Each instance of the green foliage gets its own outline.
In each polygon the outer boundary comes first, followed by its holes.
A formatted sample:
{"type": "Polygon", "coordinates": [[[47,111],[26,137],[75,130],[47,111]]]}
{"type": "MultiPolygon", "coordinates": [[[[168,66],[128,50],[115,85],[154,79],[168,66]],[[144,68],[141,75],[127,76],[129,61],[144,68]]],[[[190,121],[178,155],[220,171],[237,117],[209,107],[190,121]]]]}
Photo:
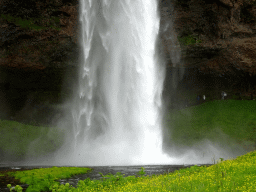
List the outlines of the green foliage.
{"type": "Polygon", "coordinates": [[[52,17],[52,20],[55,22],[53,23],[60,24],[60,18],[58,17],[54,17],[56,16],[52,17]]]}
{"type": "MultiPolygon", "coordinates": [[[[137,182],[141,180],[143,178],[145,178],[145,176],[138,177],[132,176],[124,177],[124,175],[119,172],[118,172],[114,175],[110,174],[104,175],[102,173],[98,173],[103,177],[101,180],[91,180],[88,178],[84,180],[79,180],[77,187],[77,188],[71,187],[68,183],[60,185],[59,184],[55,184],[50,187],[50,188],[53,192],[62,191],[60,192],[69,191],[115,191],[115,189],[121,186],[124,186],[128,184],[132,184],[137,182]]],[[[140,172],[136,174],[138,175],[142,175],[142,171],[144,172],[144,168],[142,167],[140,172]]]]}
{"type": "Polygon", "coordinates": [[[7,187],[11,190],[9,191],[13,191],[22,192],[23,188],[21,186],[17,185],[14,187],[11,186],[11,184],[8,184],[7,187]]]}
{"type": "MultiPolygon", "coordinates": [[[[256,152],[254,151],[233,160],[222,160],[218,163],[209,167],[196,165],[189,168],[177,170],[169,174],[137,177],[133,176],[124,177],[120,172],[115,175],[110,174],[106,175],[101,174],[104,178],[100,180],[91,180],[88,178],[84,180],[80,180],[76,189],[68,183],[60,185],[58,182],[52,182],[48,190],[55,192],[73,192],[96,191],[125,191],[125,192],[142,191],[198,191],[254,191],[256,183],[255,177],[256,173],[256,169],[255,165],[256,161],[256,152]]],[[[35,189],[39,191],[39,188],[35,189]]],[[[144,173],[144,169],[142,169],[144,173]]]]}
{"type": "Polygon", "coordinates": [[[27,29],[31,29],[38,30],[45,29],[45,27],[42,27],[34,24],[34,21],[31,19],[28,20],[20,18],[21,17],[14,17],[10,15],[7,15],[1,14],[1,18],[5,19],[9,22],[11,22],[17,25],[18,25],[22,28],[27,29]]]}
{"type": "Polygon", "coordinates": [[[202,41],[196,37],[195,37],[192,35],[186,35],[188,36],[178,37],[178,39],[180,43],[181,44],[185,46],[198,44],[202,43],[202,41]]]}
{"type": "MultiPolygon", "coordinates": [[[[48,191],[54,189],[53,185],[54,186],[58,186],[58,182],[56,182],[56,180],[61,179],[68,178],[74,175],[79,174],[83,174],[88,172],[92,169],[88,168],[67,167],[53,167],[51,168],[44,168],[17,172],[13,173],[9,173],[9,175],[11,175],[18,179],[23,183],[25,183],[29,185],[29,186],[26,191],[28,192],[32,192],[34,191],[38,192],[43,191],[48,191]]],[[[14,187],[16,191],[20,191],[23,189],[18,185],[14,187]]],[[[70,185],[65,183],[64,187],[68,188],[70,185]]],[[[8,188],[12,189],[10,185],[11,184],[8,184],[8,188]]]]}
{"type": "Polygon", "coordinates": [[[19,26],[24,29],[37,30],[43,30],[49,28],[56,29],[54,30],[59,30],[61,29],[53,25],[59,25],[60,21],[58,17],[54,17],[50,18],[50,23],[48,27],[37,25],[36,23],[40,22],[40,21],[44,19],[40,18],[35,18],[27,19],[23,19],[20,17],[14,17],[8,14],[1,14],[0,18],[2,18],[19,26]]]}
{"type": "MultiPolygon", "coordinates": [[[[86,168],[63,167],[59,168],[56,167],[43,169],[38,169],[20,172],[12,173],[18,179],[29,184],[27,191],[41,191],[43,190],[55,192],[73,192],[96,191],[125,191],[129,192],[138,191],[204,191],[254,191],[256,183],[255,177],[256,173],[256,151],[254,151],[239,157],[233,160],[225,160],[221,157],[219,163],[208,167],[204,166],[192,166],[189,168],[177,170],[174,172],[162,175],[144,176],[139,177],[131,176],[125,177],[119,172],[115,175],[110,174],[104,175],[100,173],[104,178],[100,180],[91,180],[88,178],[84,180],[80,180],[76,189],[68,183],[61,185],[57,182],[55,180],[69,177],[74,174],[86,173],[90,170],[86,168]]],[[[11,187],[10,183],[7,187],[13,190],[20,191],[22,190],[20,186],[11,187]]],[[[143,167],[138,174],[145,171],[143,167]]]]}
{"type": "Polygon", "coordinates": [[[145,175],[145,170],[144,172],[145,168],[141,167],[140,171],[139,171],[138,175],[142,176],[145,175]]]}

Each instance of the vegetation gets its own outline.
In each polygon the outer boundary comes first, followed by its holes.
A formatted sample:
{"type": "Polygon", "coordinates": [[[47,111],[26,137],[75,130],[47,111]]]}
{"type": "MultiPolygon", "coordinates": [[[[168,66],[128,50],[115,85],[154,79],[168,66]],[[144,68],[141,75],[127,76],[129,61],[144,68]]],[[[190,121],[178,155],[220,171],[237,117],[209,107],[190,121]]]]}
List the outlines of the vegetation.
{"type": "Polygon", "coordinates": [[[43,30],[49,28],[57,30],[59,30],[61,29],[55,26],[56,25],[60,24],[58,23],[60,22],[58,17],[51,17],[47,23],[46,26],[39,25],[35,24],[38,23],[43,22],[41,21],[45,19],[39,18],[22,19],[21,17],[14,17],[8,14],[1,14],[0,18],[7,20],[9,22],[14,23],[14,24],[19,26],[24,29],[37,30],[43,30]]]}
{"type": "MultiPolygon", "coordinates": [[[[84,174],[90,171],[92,169],[88,168],[67,167],[54,167],[50,168],[45,168],[22,171],[19,171],[14,173],[12,172],[8,174],[11,175],[18,179],[23,183],[25,183],[29,185],[29,186],[26,191],[30,192],[37,191],[35,192],[44,191],[49,191],[51,186],[58,184],[57,180],[61,179],[68,178],[76,174],[84,174]]],[[[22,187],[18,186],[16,186],[13,188],[17,191],[22,191],[22,187]]],[[[11,189],[13,187],[9,184],[7,187],[11,189]]]]}
{"type": "Polygon", "coordinates": [[[207,102],[200,105],[194,106],[180,110],[173,110],[167,115],[166,120],[166,125],[171,131],[171,138],[168,138],[177,145],[190,145],[205,138],[209,139],[212,141],[218,141],[220,131],[233,139],[238,143],[242,144],[246,142],[253,144],[256,142],[256,102],[252,100],[217,100],[213,101],[207,102]]]}
{"type": "Polygon", "coordinates": [[[195,37],[191,35],[187,35],[187,36],[178,37],[178,39],[180,43],[180,44],[185,46],[199,44],[203,42],[197,37],[195,37]]]}
{"type": "MultiPolygon", "coordinates": [[[[108,174],[100,180],[90,180],[89,178],[83,181],[79,181],[77,188],[75,188],[68,183],[60,185],[52,179],[63,178],[60,169],[70,170],[73,168],[54,168],[48,169],[46,174],[42,175],[40,171],[45,169],[37,170],[15,173],[15,177],[20,179],[24,182],[30,183],[31,188],[28,188],[27,191],[51,190],[53,192],[59,191],[61,192],[74,191],[78,192],[95,191],[124,191],[128,192],[133,191],[201,191],[254,191],[256,183],[255,177],[256,173],[256,169],[255,165],[256,161],[256,150],[233,160],[228,160],[224,161],[222,159],[216,164],[209,167],[201,166],[202,167],[196,165],[186,169],[182,169],[171,173],[161,175],[143,176],[143,173],[140,177],[132,176],[124,177],[120,172],[115,175],[108,174]],[[55,174],[55,172],[59,172],[59,174],[55,174]]],[[[20,186],[16,186],[15,191],[22,190],[20,186]]],[[[8,188],[12,188],[9,184],[8,188]]],[[[143,167],[140,172],[143,172],[143,167]]],[[[81,169],[80,167],[75,169],[81,169]]]]}
{"type": "MultiPolygon", "coordinates": [[[[221,158],[218,164],[207,167],[194,166],[190,168],[181,170],[166,174],[160,175],[145,176],[144,168],[135,176],[126,177],[120,173],[113,175],[109,174],[104,176],[102,180],[93,180],[87,179],[79,182],[76,189],[68,183],[60,185],[57,181],[58,179],[67,178],[75,174],[86,173],[90,169],[82,168],[65,167],[59,168],[55,167],[51,168],[23,171],[7,174],[12,174],[23,183],[29,184],[27,191],[101,191],[253,191],[256,184],[255,178],[256,172],[256,151],[255,151],[239,157],[234,160],[227,160],[225,161],[221,158]]],[[[256,142],[256,110],[256,101],[246,100],[218,100],[204,103],[200,105],[180,110],[171,110],[166,119],[167,125],[172,129],[171,140],[177,144],[189,145],[202,139],[207,138],[214,141],[219,136],[216,127],[231,138],[241,143],[247,141],[256,142]]],[[[50,141],[56,142],[56,134],[60,134],[54,129],[48,134],[49,128],[45,127],[37,127],[10,121],[0,121],[0,145],[2,149],[14,151],[19,155],[27,148],[31,140],[36,139],[40,133],[43,138],[47,134],[47,141],[38,139],[38,147],[47,145],[48,150],[53,150],[57,147],[49,145],[50,141]],[[21,141],[18,145],[14,146],[10,145],[17,140],[21,141]]],[[[15,191],[22,191],[22,187],[8,185],[9,189],[15,191]]],[[[42,149],[38,149],[38,154],[47,152],[42,149]]]]}
{"type": "Polygon", "coordinates": [[[64,133],[59,130],[59,129],[51,127],[41,127],[37,126],[27,125],[13,121],[4,120],[0,120],[0,150],[3,154],[0,153],[0,155],[5,157],[19,160],[23,159],[26,155],[36,157],[46,154],[52,152],[59,148],[64,140],[64,133]]]}
{"type": "MultiPolygon", "coordinates": [[[[217,100],[204,103],[200,105],[194,106],[180,110],[173,109],[165,116],[165,127],[172,132],[169,136],[164,139],[170,141],[177,146],[189,146],[204,139],[208,139],[211,141],[221,143],[223,139],[220,134],[225,134],[227,138],[229,138],[235,143],[251,150],[255,148],[256,138],[256,111],[254,110],[256,107],[256,102],[252,100],[217,100]]],[[[64,140],[64,132],[57,128],[51,127],[45,127],[22,124],[14,121],[0,120],[0,155],[6,159],[20,160],[24,159],[26,155],[30,157],[39,157],[55,151],[59,148],[64,140]]]]}

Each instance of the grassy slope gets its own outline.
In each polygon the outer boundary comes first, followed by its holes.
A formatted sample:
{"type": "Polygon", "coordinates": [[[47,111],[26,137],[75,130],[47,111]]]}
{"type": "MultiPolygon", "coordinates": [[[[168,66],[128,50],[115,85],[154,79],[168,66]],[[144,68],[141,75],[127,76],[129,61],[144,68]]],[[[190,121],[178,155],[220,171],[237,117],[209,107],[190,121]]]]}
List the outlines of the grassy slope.
{"type": "Polygon", "coordinates": [[[132,191],[136,190],[141,191],[255,191],[256,181],[255,179],[256,175],[256,170],[255,166],[256,160],[256,152],[251,152],[251,153],[241,156],[234,160],[230,160],[224,161],[218,164],[208,167],[199,167],[195,166],[188,169],[180,170],[170,174],[158,176],[153,178],[149,178],[141,179],[141,181],[132,185],[126,185],[122,187],[119,187],[120,191],[132,191]]]}
{"type": "Polygon", "coordinates": [[[68,184],[62,185],[56,184],[50,188],[54,191],[84,191],[82,192],[91,191],[125,191],[129,192],[140,191],[200,191],[204,192],[207,191],[255,191],[256,181],[255,179],[256,175],[256,152],[254,151],[233,160],[219,161],[219,163],[209,167],[201,166],[203,167],[195,166],[185,169],[179,170],[169,174],[137,177],[134,176],[124,177],[120,174],[114,175],[109,175],[108,177],[101,180],[93,180],[87,179],[83,181],[80,180],[77,188],[74,188],[68,184]]]}
{"type": "MultiPolygon", "coordinates": [[[[110,177],[110,179],[105,181],[89,181],[91,180],[80,181],[78,189],[75,189],[68,185],[60,185],[56,184],[50,188],[60,189],[60,191],[65,191],[69,190],[76,191],[106,191],[191,191],[232,191],[236,190],[245,191],[254,191],[256,172],[255,166],[256,162],[256,152],[252,152],[233,160],[228,160],[209,167],[199,167],[195,166],[189,169],[181,170],[171,174],[148,177],[128,177],[124,178],[120,175],[110,177]]],[[[242,142],[247,141],[255,142],[256,116],[256,101],[246,101],[228,100],[226,101],[213,101],[178,111],[171,111],[168,115],[167,120],[167,125],[172,131],[172,139],[177,143],[188,144],[202,139],[206,137],[213,140],[217,138],[219,133],[217,129],[238,141],[242,142]]],[[[7,132],[13,137],[17,137],[17,127],[22,130],[26,129],[15,122],[16,126],[13,126],[12,122],[8,122],[0,121],[0,126],[9,128],[15,132],[15,134],[7,132]]],[[[29,139],[36,138],[27,133],[22,131],[22,134],[29,139]]],[[[36,129],[32,125],[30,128],[37,132],[43,128],[36,129]]],[[[47,132],[40,132],[45,134],[47,132]]],[[[2,133],[4,129],[1,129],[2,133]]],[[[39,135],[35,133],[33,135],[39,135]]],[[[25,148],[25,144],[22,146],[25,148]]]]}
{"type": "MultiPolygon", "coordinates": [[[[182,145],[188,146],[205,138],[215,141],[220,137],[220,132],[225,134],[240,144],[254,146],[256,139],[256,101],[240,100],[218,100],[205,103],[201,105],[195,106],[180,110],[174,110],[169,112],[166,118],[166,126],[169,130],[171,134],[166,139],[178,146],[182,145]]],[[[29,154],[34,156],[43,155],[49,152],[52,152],[60,146],[63,138],[63,133],[56,128],[40,127],[29,125],[25,125],[17,122],[11,121],[0,120],[0,153],[4,154],[7,157],[20,159],[24,157],[28,148],[29,150],[29,154]]]]}
{"type": "Polygon", "coordinates": [[[7,158],[11,158],[14,160],[19,160],[25,157],[26,153],[31,156],[36,156],[43,155],[47,153],[52,152],[58,148],[63,140],[63,133],[56,128],[42,127],[27,125],[20,123],[14,121],[0,120],[0,152],[7,158]],[[29,149],[29,151],[26,150],[29,149]]]}
{"type": "Polygon", "coordinates": [[[225,134],[239,143],[244,143],[248,142],[255,143],[256,141],[256,102],[247,100],[216,100],[199,105],[184,109],[180,110],[174,110],[170,112],[167,116],[167,120],[166,125],[171,133],[169,139],[174,142],[178,145],[189,145],[204,138],[211,139],[209,140],[215,141],[218,139],[220,132],[225,134]]]}

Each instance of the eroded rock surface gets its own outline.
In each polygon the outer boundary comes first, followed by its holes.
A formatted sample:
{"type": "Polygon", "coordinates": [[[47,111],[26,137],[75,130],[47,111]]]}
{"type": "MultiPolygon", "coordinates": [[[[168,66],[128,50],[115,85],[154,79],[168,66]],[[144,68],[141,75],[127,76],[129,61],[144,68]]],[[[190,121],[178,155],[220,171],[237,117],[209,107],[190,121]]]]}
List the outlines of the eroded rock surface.
{"type": "MultiPolygon", "coordinates": [[[[166,89],[172,90],[187,87],[193,88],[196,94],[207,94],[207,89],[226,89],[233,94],[237,92],[247,95],[252,94],[256,95],[254,82],[256,75],[255,50],[256,32],[256,2],[248,0],[213,0],[209,1],[203,0],[160,0],[160,15],[161,19],[160,34],[161,39],[160,46],[162,56],[167,60],[167,68],[166,89]]],[[[78,0],[0,0],[0,74],[0,99],[4,101],[0,108],[2,116],[20,116],[19,111],[28,105],[29,99],[38,105],[46,102],[55,103],[63,98],[63,87],[71,86],[65,90],[69,92],[75,79],[74,75],[77,69],[79,58],[79,25],[78,18],[79,4],[78,0]],[[50,92],[56,95],[55,99],[37,97],[39,91],[50,92]],[[20,106],[15,104],[19,101],[20,106]]]]}
{"type": "Polygon", "coordinates": [[[256,78],[255,46],[256,30],[255,26],[256,16],[256,2],[248,0],[238,0],[234,1],[228,0],[213,0],[209,1],[201,0],[189,0],[176,1],[161,0],[161,9],[162,31],[161,35],[165,53],[168,60],[167,71],[167,78],[171,82],[170,76],[175,76],[175,81],[179,81],[181,85],[178,83],[172,87],[184,88],[184,84],[189,85],[192,87],[197,84],[195,94],[200,95],[208,94],[208,99],[213,93],[208,91],[215,88],[217,96],[211,96],[214,98],[220,98],[220,92],[223,90],[229,92],[228,96],[239,94],[249,98],[250,95],[256,95],[256,90],[255,82],[256,78]],[[180,62],[173,61],[173,54],[179,49],[181,50],[180,62]],[[174,48],[178,41],[171,39],[177,37],[180,48],[174,48]],[[167,30],[163,27],[169,24],[171,27],[167,30]],[[172,28],[175,32],[170,32],[172,28]],[[179,71],[178,75],[174,74],[179,71]],[[177,78],[176,76],[183,76],[177,78]]]}

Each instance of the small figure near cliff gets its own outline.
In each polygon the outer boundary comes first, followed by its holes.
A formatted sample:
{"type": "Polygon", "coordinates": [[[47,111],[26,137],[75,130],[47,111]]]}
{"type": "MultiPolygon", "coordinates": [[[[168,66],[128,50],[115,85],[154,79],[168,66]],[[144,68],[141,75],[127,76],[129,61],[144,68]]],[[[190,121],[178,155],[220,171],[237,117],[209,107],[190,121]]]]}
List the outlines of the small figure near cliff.
{"type": "Polygon", "coordinates": [[[222,100],[224,100],[227,95],[227,93],[223,91],[222,90],[221,97],[222,95],[222,100]]]}
{"type": "Polygon", "coordinates": [[[204,95],[197,95],[196,102],[198,104],[203,104],[201,103],[205,102],[206,98],[206,96],[204,95]]]}

